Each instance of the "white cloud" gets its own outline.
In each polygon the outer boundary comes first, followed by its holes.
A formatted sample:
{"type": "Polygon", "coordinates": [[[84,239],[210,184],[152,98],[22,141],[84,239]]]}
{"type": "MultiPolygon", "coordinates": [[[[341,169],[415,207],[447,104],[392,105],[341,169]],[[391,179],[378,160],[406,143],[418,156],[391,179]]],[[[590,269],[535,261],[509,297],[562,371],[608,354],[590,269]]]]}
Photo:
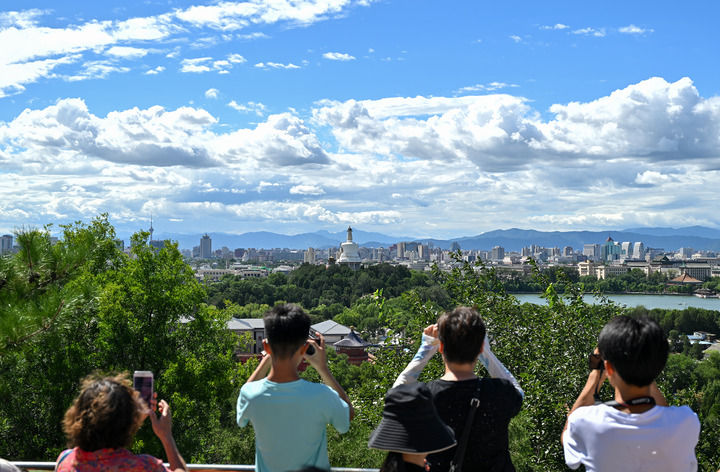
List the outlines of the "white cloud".
{"type": "Polygon", "coordinates": [[[176,17],[197,27],[206,27],[222,31],[234,31],[258,24],[272,24],[280,22],[287,22],[307,25],[340,13],[346,8],[354,4],[361,5],[366,5],[370,2],[354,2],[350,0],[326,0],[322,1],[302,0],[297,0],[292,2],[281,1],[271,2],[234,2],[224,1],[214,5],[193,6],[176,12],[176,17]]]}
{"type": "Polygon", "coordinates": [[[578,29],[572,31],[573,34],[579,35],[599,37],[605,37],[606,33],[605,28],[600,28],[598,29],[590,27],[578,29]]]}
{"type": "Polygon", "coordinates": [[[556,23],[555,25],[544,25],[540,27],[540,29],[547,30],[562,30],[567,29],[570,27],[568,25],[560,23],[556,23]]]}
{"type": "Polygon", "coordinates": [[[245,34],[241,34],[237,35],[238,39],[250,40],[257,39],[265,39],[270,37],[266,34],[261,32],[252,32],[254,33],[245,34]]]}
{"type": "Polygon", "coordinates": [[[0,27],[4,28],[8,27],[29,28],[35,26],[37,23],[36,19],[41,16],[46,15],[48,11],[37,9],[28,9],[30,10],[18,11],[8,11],[0,12],[0,27]]]}
{"type": "Polygon", "coordinates": [[[657,171],[647,170],[643,172],[636,175],[635,182],[639,184],[652,185],[657,185],[669,182],[674,180],[671,176],[663,174],[657,171]]]}
{"type": "Polygon", "coordinates": [[[271,68],[278,69],[300,69],[300,66],[296,65],[292,63],[285,64],[273,62],[262,62],[254,64],[256,68],[260,68],[267,69],[271,68]]]}
{"type": "Polygon", "coordinates": [[[148,75],[156,75],[164,71],[166,67],[162,66],[158,66],[154,68],[146,71],[145,74],[148,75]]]}
{"type": "Polygon", "coordinates": [[[651,33],[655,31],[650,28],[642,28],[632,24],[629,25],[624,27],[619,28],[619,33],[641,35],[647,33],[651,33]]]}
{"type": "MultiPolygon", "coordinates": [[[[532,100],[505,94],[451,97],[393,97],[375,100],[321,101],[315,105],[312,120],[305,120],[295,112],[270,115],[252,128],[231,128],[204,110],[187,106],[172,111],[161,107],[131,108],[97,116],[79,99],[61,100],[47,108],[27,109],[10,121],[0,123],[0,166],[5,174],[0,192],[0,226],[12,227],[11,218],[43,223],[58,217],[70,221],[109,211],[113,220],[137,228],[136,217],[148,208],[184,221],[183,226],[199,231],[223,225],[229,231],[245,232],[249,224],[258,230],[303,231],[347,225],[381,231],[391,224],[396,232],[458,235],[517,225],[518,219],[539,229],[592,229],[604,224],[631,225],[653,223],[718,225],[702,202],[714,202],[720,164],[720,97],[702,98],[688,78],[673,83],[655,77],[590,101],[555,104],[547,117],[534,109],[532,100]]],[[[255,113],[265,107],[257,102],[235,103],[241,111],[255,113]]]]}
{"type": "Polygon", "coordinates": [[[113,46],[106,51],[106,54],[120,58],[131,59],[143,57],[148,54],[148,50],[146,49],[132,47],[120,46],[113,46]]]}
{"type": "Polygon", "coordinates": [[[711,158],[719,161],[712,165],[720,165],[720,97],[702,99],[690,80],[685,78],[671,84],[657,77],[632,85],[591,102],[553,105],[549,110],[556,116],[547,122],[537,112],[531,109],[525,99],[506,95],[487,95],[450,98],[436,97],[396,98],[371,101],[321,102],[314,112],[314,119],[320,125],[328,126],[343,150],[353,152],[403,156],[409,158],[470,161],[482,169],[499,172],[531,166],[533,162],[564,161],[570,158],[581,161],[632,158],[647,162],[678,161],[711,158]]]}
{"type": "Polygon", "coordinates": [[[3,74],[0,74],[0,98],[17,93],[21,92],[25,89],[24,84],[31,83],[42,77],[52,76],[54,70],[61,65],[75,63],[81,57],[78,55],[71,55],[56,59],[48,59],[18,63],[12,63],[1,66],[3,74]]]}
{"type": "Polygon", "coordinates": [[[510,35],[509,38],[513,40],[516,43],[518,43],[522,41],[522,38],[520,36],[516,35],[510,35]]]}
{"type": "Polygon", "coordinates": [[[186,73],[199,73],[208,72],[212,70],[207,64],[213,59],[210,57],[201,57],[199,58],[186,58],[181,61],[181,67],[180,71],[186,73]]]}
{"type": "Polygon", "coordinates": [[[241,55],[236,53],[231,53],[233,54],[229,54],[227,58],[229,62],[234,63],[245,63],[246,59],[241,55]]]}
{"type": "Polygon", "coordinates": [[[289,190],[289,194],[304,195],[321,195],[326,192],[320,187],[316,185],[296,185],[289,190]]]}
{"type": "Polygon", "coordinates": [[[89,61],[82,64],[82,69],[73,75],[63,76],[66,80],[71,82],[92,79],[103,79],[112,73],[125,73],[131,70],[128,67],[120,66],[112,62],[106,61],[89,61]]]}
{"type": "MultiPolygon", "coordinates": [[[[291,2],[231,2],[225,1],[212,5],[190,7],[147,17],[138,17],[121,20],[90,20],[81,24],[55,27],[41,26],[39,22],[49,12],[37,9],[0,12],[0,44],[13,46],[0,48],[0,68],[3,72],[0,82],[0,97],[21,92],[25,89],[26,84],[34,82],[43,77],[54,78],[61,76],[54,71],[58,66],[84,60],[87,64],[95,59],[84,54],[107,49],[107,53],[118,59],[135,59],[143,56],[143,49],[126,43],[136,41],[160,41],[186,33],[189,28],[210,28],[222,31],[229,31],[243,28],[250,25],[282,23],[293,25],[307,25],[339,14],[354,5],[369,5],[368,1],[338,0],[299,0],[291,2]]],[[[208,64],[189,64],[183,67],[184,72],[207,72],[208,64]]],[[[192,45],[203,45],[204,38],[213,43],[221,39],[214,36],[203,38],[194,38],[192,45]]],[[[280,64],[271,62],[266,65],[272,68],[299,68],[293,64],[280,64]]],[[[244,62],[239,54],[227,59],[232,63],[244,62]]],[[[220,64],[215,69],[220,73],[227,73],[228,69],[220,64]]],[[[263,32],[250,33],[251,38],[265,37],[263,32]]],[[[63,74],[75,78],[84,77],[84,73],[63,74]]],[[[177,52],[168,53],[167,57],[177,56],[177,52]]]]}
{"type": "Polygon", "coordinates": [[[256,102],[250,101],[246,104],[240,104],[233,100],[226,104],[237,111],[244,113],[254,113],[258,116],[263,116],[266,110],[266,106],[260,102],[256,102]]]}
{"type": "Polygon", "coordinates": [[[206,98],[211,99],[217,99],[219,95],[219,90],[215,88],[211,88],[207,90],[206,90],[204,94],[206,98]]]}
{"type": "Polygon", "coordinates": [[[327,52],[322,55],[325,59],[336,61],[351,61],[357,59],[351,55],[346,53],[332,52],[327,52]]]}
{"type": "Polygon", "coordinates": [[[475,84],[477,85],[463,87],[457,90],[456,93],[461,93],[483,91],[495,91],[506,88],[516,88],[520,86],[516,84],[511,84],[500,82],[495,81],[487,84],[475,84]]]}

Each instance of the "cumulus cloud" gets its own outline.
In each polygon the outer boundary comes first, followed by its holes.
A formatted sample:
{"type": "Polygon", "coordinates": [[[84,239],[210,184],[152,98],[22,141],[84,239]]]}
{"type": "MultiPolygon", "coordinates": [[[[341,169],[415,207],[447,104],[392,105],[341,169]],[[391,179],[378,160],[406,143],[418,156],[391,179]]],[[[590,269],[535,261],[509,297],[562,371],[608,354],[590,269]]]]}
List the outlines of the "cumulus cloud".
{"type": "Polygon", "coordinates": [[[222,31],[233,31],[242,29],[254,24],[271,24],[279,22],[286,22],[302,24],[310,24],[341,12],[352,4],[365,5],[369,3],[364,1],[354,2],[350,0],[327,0],[320,2],[309,0],[298,0],[291,2],[231,2],[225,1],[212,5],[204,5],[192,6],[184,10],[177,11],[175,15],[181,20],[197,27],[206,27],[222,31]]]}
{"type": "MultiPolygon", "coordinates": [[[[25,85],[44,77],[51,78],[58,77],[54,70],[60,65],[83,60],[95,60],[84,55],[106,49],[107,54],[117,59],[127,60],[142,57],[147,53],[147,49],[131,46],[131,42],[161,41],[187,33],[188,28],[207,28],[227,32],[241,29],[251,25],[268,25],[282,22],[291,25],[306,25],[332,17],[355,5],[368,5],[368,1],[338,0],[300,0],[291,2],[220,2],[213,5],[203,5],[174,10],[154,16],[129,18],[124,20],[90,20],[84,23],[64,26],[41,26],[40,21],[47,15],[47,11],[36,9],[0,12],[0,44],[14,46],[0,48],[0,68],[3,72],[0,82],[0,97],[21,92],[25,89],[25,85]]],[[[213,66],[206,64],[183,64],[183,72],[208,72],[213,66]]],[[[232,64],[246,62],[240,54],[234,54],[225,59],[232,64]]],[[[266,63],[269,68],[299,68],[293,64],[266,63]]],[[[206,37],[212,42],[231,39],[233,35],[224,34],[219,37],[213,36],[206,37]]],[[[228,67],[221,63],[214,66],[218,73],[228,73],[228,67]]],[[[265,37],[263,32],[254,32],[250,37],[265,37]]],[[[82,73],[69,73],[74,77],[83,77],[82,73]]],[[[178,52],[167,54],[170,58],[178,52]]],[[[203,41],[196,38],[194,44],[203,41]]]]}
{"type": "Polygon", "coordinates": [[[463,87],[457,90],[456,93],[462,93],[484,91],[494,91],[499,90],[505,88],[513,88],[520,87],[516,84],[511,84],[500,82],[495,81],[487,84],[478,84],[470,86],[463,87]]]}
{"type": "Polygon", "coordinates": [[[619,28],[619,32],[625,34],[630,34],[641,35],[647,33],[651,33],[655,31],[650,28],[642,28],[632,24],[629,25],[624,27],[619,28]]]}
{"type": "Polygon", "coordinates": [[[653,78],[614,92],[610,95],[587,103],[556,104],[549,108],[555,117],[547,122],[522,98],[503,94],[449,98],[433,97],[399,98],[371,101],[321,102],[314,112],[314,118],[319,125],[328,126],[342,148],[347,151],[437,160],[469,160],[484,170],[505,171],[531,166],[534,161],[559,161],[569,159],[602,160],[634,157],[647,162],[709,158],[720,159],[720,98],[703,99],[687,77],[671,84],[660,78],[653,78]]]}
{"type": "Polygon", "coordinates": [[[148,54],[148,50],[140,48],[123,46],[113,46],[106,51],[106,54],[113,56],[127,59],[131,59],[143,57],[148,54]]]}
{"type": "Polygon", "coordinates": [[[520,43],[522,40],[522,38],[520,36],[516,35],[511,35],[508,37],[516,43],[520,43]]]}
{"type": "Polygon", "coordinates": [[[606,32],[605,28],[600,28],[598,29],[590,27],[578,29],[572,31],[572,33],[576,35],[580,35],[598,37],[606,37],[606,32]]]}
{"type": "Polygon", "coordinates": [[[211,88],[207,90],[206,90],[204,94],[206,98],[210,99],[214,99],[218,98],[219,94],[219,90],[215,88],[211,88]]]}
{"type": "Polygon", "coordinates": [[[237,111],[244,113],[253,113],[259,116],[263,116],[266,110],[266,106],[260,102],[256,102],[250,101],[245,104],[240,104],[233,100],[226,104],[237,111]]]}
{"type": "Polygon", "coordinates": [[[317,137],[306,125],[303,120],[291,113],[284,113],[269,116],[266,121],[261,123],[254,129],[243,129],[218,137],[217,142],[217,150],[225,160],[231,163],[241,163],[256,160],[278,166],[296,166],[312,164],[326,164],[330,162],[327,154],[321,146],[317,137]]]}
{"type": "Polygon", "coordinates": [[[164,71],[166,67],[162,66],[158,66],[154,68],[148,70],[143,74],[148,75],[156,75],[164,71]]]}
{"type": "MultiPolygon", "coordinates": [[[[49,107],[26,110],[8,122],[0,122],[0,166],[6,174],[0,190],[0,227],[7,224],[10,215],[30,214],[40,224],[54,217],[72,219],[109,211],[112,218],[131,223],[145,208],[183,220],[189,228],[201,213],[204,226],[246,231],[248,221],[258,228],[286,231],[289,226],[302,231],[348,223],[381,230],[388,223],[408,234],[471,234],[499,227],[517,226],[518,219],[538,229],[596,228],[604,224],[633,225],[640,223],[713,224],[706,207],[695,205],[695,201],[714,201],[720,169],[720,97],[702,98],[688,78],[672,83],[655,77],[590,101],[555,104],[547,116],[534,109],[531,99],[504,94],[446,97],[393,97],[375,100],[321,101],[316,104],[309,120],[294,112],[270,115],[252,128],[230,128],[205,110],[185,106],[172,111],[161,107],[133,108],[97,116],[79,99],[64,99],[49,107]]],[[[244,113],[263,108],[256,102],[235,103],[244,113]]]]}
{"type": "Polygon", "coordinates": [[[306,195],[321,195],[326,192],[320,187],[316,185],[296,185],[289,190],[289,194],[306,195]]]}
{"type": "Polygon", "coordinates": [[[92,79],[103,79],[112,73],[125,73],[131,70],[127,67],[118,65],[113,62],[107,61],[89,61],[82,64],[82,69],[73,75],[63,76],[67,81],[78,81],[92,79]]]}
{"type": "Polygon", "coordinates": [[[544,25],[540,27],[540,29],[545,30],[564,30],[570,28],[568,25],[560,23],[556,23],[555,25],[544,25]]]}
{"type": "Polygon", "coordinates": [[[241,55],[236,53],[233,53],[228,55],[227,60],[232,63],[245,63],[246,59],[241,55]]]}
{"type": "Polygon", "coordinates": [[[346,53],[332,52],[327,52],[322,55],[325,59],[336,61],[351,61],[357,59],[351,55],[346,53]]]}
{"type": "Polygon", "coordinates": [[[160,107],[155,107],[145,110],[134,109],[111,113],[105,118],[100,118],[90,113],[83,101],[78,99],[66,99],[42,110],[26,110],[2,130],[3,142],[25,149],[15,155],[17,159],[49,168],[64,166],[67,158],[75,163],[87,165],[90,160],[97,159],[110,162],[159,166],[181,165],[191,167],[213,166],[218,164],[196,141],[193,135],[201,134],[204,129],[215,121],[207,112],[186,108],[168,112],[160,107]]]}
{"type": "Polygon", "coordinates": [[[181,61],[181,67],[180,71],[186,73],[197,73],[208,72],[212,69],[207,64],[213,59],[210,57],[201,57],[197,58],[186,58],[181,61]]]}
{"type": "Polygon", "coordinates": [[[639,184],[650,185],[656,185],[666,183],[675,180],[670,176],[657,171],[647,170],[643,172],[636,175],[635,182],[639,184]]]}
{"type": "Polygon", "coordinates": [[[274,62],[261,62],[254,64],[256,68],[268,69],[272,68],[273,69],[300,69],[300,66],[296,65],[292,63],[285,64],[274,62]]]}

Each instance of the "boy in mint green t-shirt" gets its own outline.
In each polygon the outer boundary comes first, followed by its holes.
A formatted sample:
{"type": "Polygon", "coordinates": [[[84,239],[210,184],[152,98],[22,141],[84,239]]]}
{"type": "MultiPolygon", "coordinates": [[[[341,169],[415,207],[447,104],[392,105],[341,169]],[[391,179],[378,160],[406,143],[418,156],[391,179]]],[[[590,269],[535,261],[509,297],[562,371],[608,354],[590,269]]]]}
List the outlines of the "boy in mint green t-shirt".
{"type": "Polygon", "coordinates": [[[242,427],[252,421],[256,437],[256,471],[261,472],[281,472],[299,469],[308,466],[314,466],[324,469],[330,469],[327,451],[326,424],[331,424],[341,433],[346,432],[354,412],[347,395],[328,369],[324,338],[320,335],[318,340],[309,339],[310,319],[299,306],[289,304],[275,307],[265,314],[264,318],[266,338],[263,343],[266,354],[240,391],[237,406],[237,424],[242,427]],[[323,384],[317,384],[300,379],[297,368],[303,358],[320,374],[323,384]],[[315,349],[311,356],[306,352],[310,345],[315,349]]]}

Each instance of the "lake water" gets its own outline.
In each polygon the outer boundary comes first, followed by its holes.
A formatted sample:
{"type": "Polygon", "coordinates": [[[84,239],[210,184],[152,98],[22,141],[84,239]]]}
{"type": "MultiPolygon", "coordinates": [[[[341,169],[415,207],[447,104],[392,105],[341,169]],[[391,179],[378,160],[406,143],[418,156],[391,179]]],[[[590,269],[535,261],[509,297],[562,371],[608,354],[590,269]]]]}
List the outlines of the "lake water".
{"type": "MultiPolygon", "coordinates": [[[[628,307],[643,306],[649,309],[657,308],[666,309],[681,309],[693,307],[720,311],[720,299],[716,298],[705,298],[705,299],[690,295],[632,295],[623,294],[619,295],[609,295],[606,297],[617,303],[628,307]]],[[[523,303],[546,304],[546,300],[542,298],[537,294],[512,294],[523,303]]],[[[593,303],[594,295],[584,295],[585,302],[593,303]]]]}

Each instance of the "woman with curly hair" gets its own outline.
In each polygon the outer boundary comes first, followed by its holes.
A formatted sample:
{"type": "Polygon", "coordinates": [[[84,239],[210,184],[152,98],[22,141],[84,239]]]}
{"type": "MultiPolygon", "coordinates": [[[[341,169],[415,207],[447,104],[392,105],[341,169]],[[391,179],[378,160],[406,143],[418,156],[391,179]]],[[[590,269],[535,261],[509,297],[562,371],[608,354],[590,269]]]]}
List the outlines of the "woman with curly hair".
{"type": "Polygon", "coordinates": [[[63,423],[63,428],[71,448],[63,452],[57,459],[56,472],[97,472],[101,471],[128,472],[168,472],[161,460],[149,455],[135,455],[126,449],[132,444],[133,437],[148,415],[151,421],[153,430],[162,443],[172,472],[184,472],[187,467],[177,448],[172,432],[172,422],[170,408],[166,401],[162,399],[158,404],[153,398],[151,411],[132,386],[127,374],[120,374],[113,377],[89,376],[83,380],[80,393],[66,413],[63,423]],[[156,406],[160,416],[153,411],[156,406]]]}

